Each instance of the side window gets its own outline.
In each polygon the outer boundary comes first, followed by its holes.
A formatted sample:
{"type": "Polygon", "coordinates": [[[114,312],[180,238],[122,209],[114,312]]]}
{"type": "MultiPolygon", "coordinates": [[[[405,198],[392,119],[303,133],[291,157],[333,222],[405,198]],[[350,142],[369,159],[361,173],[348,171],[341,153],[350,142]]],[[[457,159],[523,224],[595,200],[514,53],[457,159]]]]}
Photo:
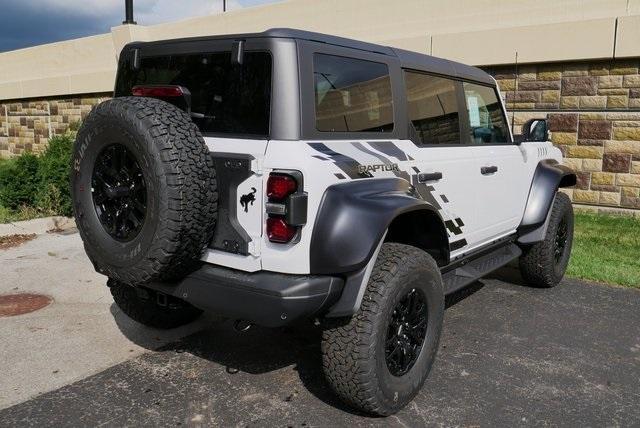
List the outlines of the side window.
{"type": "Polygon", "coordinates": [[[323,54],[314,54],[313,65],[315,92],[316,127],[318,131],[339,132],[388,132],[393,130],[393,112],[391,83],[387,65],[370,61],[323,54]]]}
{"type": "Polygon", "coordinates": [[[456,92],[456,82],[449,79],[413,72],[405,71],[405,80],[408,109],[408,116],[414,129],[421,144],[460,144],[460,130],[459,113],[456,92]]]}
{"type": "Polygon", "coordinates": [[[465,82],[463,86],[468,111],[470,135],[469,136],[471,144],[485,144],[508,143],[508,129],[501,105],[494,88],[465,82]]]}

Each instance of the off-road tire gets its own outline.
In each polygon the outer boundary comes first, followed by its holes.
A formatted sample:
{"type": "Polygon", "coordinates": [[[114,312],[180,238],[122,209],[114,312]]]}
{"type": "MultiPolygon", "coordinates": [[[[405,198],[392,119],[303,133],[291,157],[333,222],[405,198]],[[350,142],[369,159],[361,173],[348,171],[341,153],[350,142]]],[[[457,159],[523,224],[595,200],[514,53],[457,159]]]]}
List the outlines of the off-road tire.
{"type": "Polygon", "coordinates": [[[161,329],[167,329],[176,328],[194,321],[201,315],[202,311],[182,300],[172,296],[163,295],[161,299],[158,298],[158,293],[148,288],[131,286],[110,278],[107,283],[115,303],[125,315],[137,322],[146,326],[161,329]]]}
{"type": "Polygon", "coordinates": [[[182,277],[198,266],[202,253],[212,238],[216,222],[218,193],[213,162],[200,131],[185,112],[174,106],[161,100],[141,97],[122,97],[106,101],[95,107],[87,117],[78,133],[74,148],[71,181],[75,218],[87,253],[98,272],[125,283],[138,285],[153,281],[172,281],[182,277]],[[114,143],[122,145],[131,152],[140,166],[146,184],[147,214],[140,232],[129,242],[120,242],[109,234],[97,215],[92,196],[92,177],[96,160],[104,149],[114,143]]]}
{"type": "Polygon", "coordinates": [[[551,211],[548,227],[544,240],[523,249],[523,254],[519,260],[521,276],[528,285],[536,287],[547,288],[554,287],[559,284],[565,273],[569,260],[573,240],[574,220],[573,210],[571,202],[567,195],[559,192],[555,196],[551,211]],[[562,221],[566,222],[567,234],[566,244],[560,259],[556,261],[554,254],[555,248],[555,240],[562,221]]]}
{"type": "Polygon", "coordinates": [[[421,388],[428,375],[437,352],[444,312],[444,297],[442,279],[436,263],[430,255],[418,248],[396,243],[384,243],[379,253],[363,298],[361,306],[353,317],[331,320],[323,332],[322,345],[323,369],[328,382],[339,397],[354,408],[367,413],[378,415],[389,415],[395,413],[412,400],[421,388]],[[424,342],[415,362],[406,374],[398,377],[391,374],[385,358],[385,343],[389,323],[396,304],[412,289],[419,289],[426,296],[427,318],[428,322],[424,342]]]}

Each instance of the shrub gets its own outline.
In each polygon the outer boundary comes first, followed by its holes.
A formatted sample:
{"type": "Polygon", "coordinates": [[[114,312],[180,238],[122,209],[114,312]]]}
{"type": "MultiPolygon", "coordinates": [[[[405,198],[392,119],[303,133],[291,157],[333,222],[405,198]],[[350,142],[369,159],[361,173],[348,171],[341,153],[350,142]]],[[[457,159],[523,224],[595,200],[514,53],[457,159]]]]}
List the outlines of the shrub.
{"type": "Polygon", "coordinates": [[[37,156],[31,153],[24,153],[17,158],[3,161],[0,165],[0,205],[13,210],[20,208],[22,206],[34,206],[39,187],[38,178],[39,160],[37,156]]]}
{"type": "Polygon", "coordinates": [[[51,138],[47,148],[39,157],[31,153],[24,153],[18,157],[6,160],[0,159],[0,223],[10,221],[53,215],[72,216],[72,205],[70,193],[70,186],[71,156],[74,139],[72,132],[68,134],[51,138]]]}
{"type": "Polygon", "coordinates": [[[73,138],[69,135],[51,137],[47,148],[40,158],[40,162],[37,180],[39,184],[36,200],[37,207],[47,215],[55,214],[68,216],[72,215],[72,205],[70,191],[70,176],[71,156],[73,145],[73,138]]]}

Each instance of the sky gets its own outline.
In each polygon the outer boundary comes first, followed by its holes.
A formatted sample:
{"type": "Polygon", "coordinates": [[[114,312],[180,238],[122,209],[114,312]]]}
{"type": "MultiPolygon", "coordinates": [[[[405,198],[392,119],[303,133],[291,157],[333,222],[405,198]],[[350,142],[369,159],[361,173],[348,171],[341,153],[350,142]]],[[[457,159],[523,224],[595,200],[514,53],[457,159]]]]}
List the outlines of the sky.
{"type": "MultiPolygon", "coordinates": [[[[124,19],[124,0],[0,0],[0,52],[53,42],[109,32],[111,27],[121,24],[124,19]]],[[[222,0],[134,0],[134,20],[141,25],[149,25],[222,12],[222,0]]],[[[227,0],[227,10],[231,10],[274,2],[279,0],[227,0]]]]}

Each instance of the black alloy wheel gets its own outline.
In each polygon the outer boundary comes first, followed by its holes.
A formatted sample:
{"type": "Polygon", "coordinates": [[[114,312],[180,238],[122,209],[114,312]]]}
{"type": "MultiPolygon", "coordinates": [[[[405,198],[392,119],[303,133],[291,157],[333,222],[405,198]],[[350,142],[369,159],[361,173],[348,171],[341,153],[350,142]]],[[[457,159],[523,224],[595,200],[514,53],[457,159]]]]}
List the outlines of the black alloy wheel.
{"type": "Polygon", "coordinates": [[[387,366],[391,374],[397,377],[404,375],[412,368],[420,354],[426,335],[428,320],[428,313],[426,300],[422,290],[413,288],[398,302],[392,313],[390,322],[387,331],[385,346],[385,357],[387,366]]]}
{"type": "Polygon", "coordinates": [[[554,241],[554,257],[556,264],[560,263],[566,250],[568,237],[568,227],[567,223],[566,218],[563,217],[557,229],[556,235],[554,241]]]}
{"type": "Polygon", "coordinates": [[[126,242],[133,240],[143,228],[147,209],[147,193],[143,173],[134,155],[128,148],[121,144],[112,144],[104,148],[95,161],[92,177],[92,196],[96,212],[100,222],[108,234],[117,241],[126,242]]]}

